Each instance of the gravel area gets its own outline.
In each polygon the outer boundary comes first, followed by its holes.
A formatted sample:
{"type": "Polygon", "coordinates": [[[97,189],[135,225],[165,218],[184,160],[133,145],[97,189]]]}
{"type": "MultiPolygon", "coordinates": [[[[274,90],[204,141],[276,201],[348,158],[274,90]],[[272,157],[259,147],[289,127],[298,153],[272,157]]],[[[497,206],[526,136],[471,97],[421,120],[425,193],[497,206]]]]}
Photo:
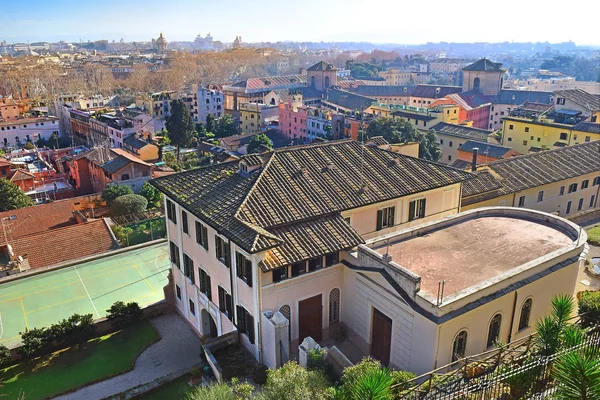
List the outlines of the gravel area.
{"type": "Polygon", "coordinates": [[[188,372],[200,365],[200,339],[181,317],[175,313],[154,318],[150,321],[160,334],[162,339],[145,350],[136,361],[134,370],[107,380],[88,386],[72,393],[54,398],[61,400],[98,400],[113,396],[130,389],[153,381],[166,375],[180,371],[188,372]]]}

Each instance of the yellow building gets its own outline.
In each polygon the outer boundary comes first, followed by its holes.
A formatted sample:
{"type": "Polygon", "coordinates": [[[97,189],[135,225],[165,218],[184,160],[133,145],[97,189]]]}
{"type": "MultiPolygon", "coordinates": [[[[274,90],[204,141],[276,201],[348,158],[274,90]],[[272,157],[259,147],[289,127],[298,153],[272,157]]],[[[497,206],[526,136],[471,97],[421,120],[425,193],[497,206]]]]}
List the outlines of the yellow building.
{"type": "Polygon", "coordinates": [[[598,199],[600,188],[600,142],[596,141],[552,150],[544,151],[493,162],[481,167],[475,172],[478,177],[464,183],[462,190],[461,211],[490,206],[507,206],[527,208],[557,214],[566,218],[581,212],[597,209],[599,205],[598,199]]]}
{"type": "Polygon", "coordinates": [[[549,149],[600,140],[600,123],[581,122],[574,125],[561,124],[557,123],[550,119],[546,119],[542,118],[538,121],[530,119],[518,117],[505,117],[503,121],[502,145],[510,147],[522,154],[527,154],[530,150],[549,149]]]}
{"type": "Polygon", "coordinates": [[[393,68],[386,71],[382,71],[378,73],[379,77],[384,78],[386,85],[409,85],[413,83],[412,74],[410,71],[405,71],[393,68]]]}
{"type": "Polygon", "coordinates": [[[267,128],[269,123],[278,119],[278,106],[256,103],[239,103],[240,119],[240,131],[242,134],[260,132],[262,128],[267,128]]]}
{"type": "Polygon", "coordinates": [[[123,141],[124,145],[124,149],[135,155],[144,161],[154,161],[159,160],[159,150],[158,146],[143,139],[136,134],[128,137],[123,141]]]}

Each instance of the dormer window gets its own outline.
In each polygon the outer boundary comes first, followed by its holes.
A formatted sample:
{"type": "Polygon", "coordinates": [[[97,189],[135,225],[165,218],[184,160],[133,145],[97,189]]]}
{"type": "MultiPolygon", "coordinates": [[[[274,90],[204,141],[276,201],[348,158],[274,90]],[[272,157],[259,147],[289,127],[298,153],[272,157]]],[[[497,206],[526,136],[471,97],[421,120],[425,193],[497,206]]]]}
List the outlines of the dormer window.
{"type": "Polygon", "coordinates": [[[239,171],[244,174],[248,174],[248,165],[244,162],[240,162],[239,165],[239,171]]]}

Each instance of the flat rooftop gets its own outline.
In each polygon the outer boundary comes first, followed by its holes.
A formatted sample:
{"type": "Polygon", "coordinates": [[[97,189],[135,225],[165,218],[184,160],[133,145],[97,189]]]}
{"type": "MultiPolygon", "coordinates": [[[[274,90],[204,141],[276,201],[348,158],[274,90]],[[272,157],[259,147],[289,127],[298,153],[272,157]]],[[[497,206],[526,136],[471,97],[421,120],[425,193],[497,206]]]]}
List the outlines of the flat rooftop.
{"type": "MultiPolygon", "coordinates": [[[[409,238],[396,242],[391,238],[388,252],[394,262],[413,272],[421,277],[421,291],[435,297],[438,290],[438,282],[445,280],[444,297],[451,295],[504,273],[528,262],[571,244],[573,240],[566,234],[559,230],[546,225],[517,218],[496,216],[483,216],[478,218],[468,219],[427,233],[422,236],[409,238]]],[[[380,242],[372,249],[384,255],[387,249],[384,243],[380,242]]]]}

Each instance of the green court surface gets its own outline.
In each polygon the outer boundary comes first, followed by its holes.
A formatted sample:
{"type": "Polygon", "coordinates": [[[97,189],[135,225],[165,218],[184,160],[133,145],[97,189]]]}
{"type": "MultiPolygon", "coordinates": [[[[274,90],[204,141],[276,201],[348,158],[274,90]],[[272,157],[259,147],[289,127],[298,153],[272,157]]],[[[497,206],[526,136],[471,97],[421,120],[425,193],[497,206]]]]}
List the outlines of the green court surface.
{"type": "Polygon", "coordinates": [[[92,313],[96,319],[105,316],[107,308],[117,301],[137,301],[142,307],[151,304],[164,298],[163,288],[166,284],[169,268],[168,247],[164,242],[87,262],[73,266],[10,282],[0,284],[0,343],[8,347],[12,347],[20,342],[20,332],[24,332],[26,328],[42,327],[51,325],[76,313],[83,314],[92,313]]]}

